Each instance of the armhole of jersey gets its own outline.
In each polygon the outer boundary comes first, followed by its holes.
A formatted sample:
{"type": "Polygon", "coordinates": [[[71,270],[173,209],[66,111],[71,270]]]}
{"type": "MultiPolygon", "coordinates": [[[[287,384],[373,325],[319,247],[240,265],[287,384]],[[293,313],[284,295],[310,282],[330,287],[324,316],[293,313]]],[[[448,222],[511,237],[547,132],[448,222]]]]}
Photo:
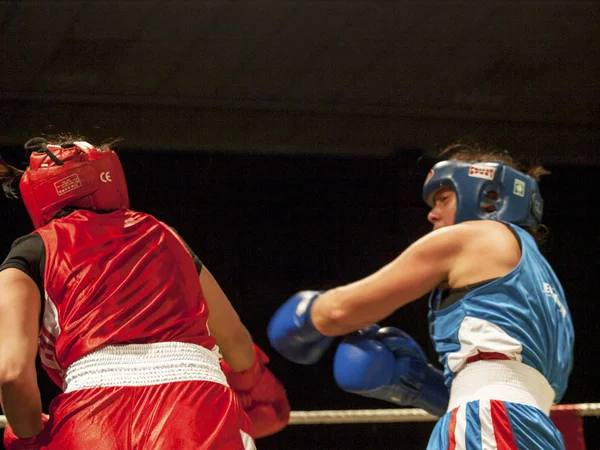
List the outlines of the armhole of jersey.
{"type": "Polygon", "coordinates": [[[173,232],[184,245],[188,251],[193,260],[198,276],[200,275],[203,265],[200,259],[199,258],[192,249],[174,227],[164,224],[166,226],[173,232]]]}
{"type": "Polygon", "coordinates": [[[43,293],[45,289],[44,283],[45,281],[45,277],[46,255],[46,251],[45,244],[43,240],[40,235],[40,239],[42,242],[42,248],[40,256],[39,270],[41,283],[40,289],[43,293]]]}
{"type": "Polygon", "coordinates": [[[35,282],[37,283],[40,294],[40,300],[41,304],[39,322],[40,330],[43,324],[43,319],[45,311],[46,300],[45,281],[45,271],[47,255],[46,252],[45,243],[42,237],[39,233],[31,233],[38,237],[41,242],[41,247],[39,261],[39,282],[35,282]]]}
{"type": "Polygon", "coordinates": [[[476,283],[460,287],[459,288],[449,289],[442,291],[441,297],[438,303],[438,310],[444,309],[456,303],[462,299],[466,295],[470,292],[480,287],[493,281],[499,278],[492,278],[490,279],[484,280],[476,283]]]}
{"type": "Polygon", "coordinates": [[[45,245],[43,238],[40,235],[40,239],[42,242],[42,248],[40,256],[39,268],[40,276],[40,284],[37,285],[40,290],[40,300],[41,304],[39,321],[40,329],[43,325],[43,318],[45,313],[46,301],[45,281],[45,277],[46,257],[47,257],[45,245]]]}

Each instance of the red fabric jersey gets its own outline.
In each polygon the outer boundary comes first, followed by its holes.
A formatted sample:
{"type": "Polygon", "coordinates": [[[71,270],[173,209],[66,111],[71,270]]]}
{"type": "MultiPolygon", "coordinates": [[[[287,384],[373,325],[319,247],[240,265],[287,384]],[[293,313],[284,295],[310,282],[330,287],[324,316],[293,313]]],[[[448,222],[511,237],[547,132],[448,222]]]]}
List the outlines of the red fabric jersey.
{"type": "Polygon", "coordinates": [[[55,219],[36,231],[42,237],[46,252],[46,260],[44,277],[45,301],[43,324],[40,333],[40,355],[43,366],[55,382],[62,388],[64,370],[77,359],[106,345],[176,341],[196,344],[212,350],[216,341],[209,333],[207,327],[208,310],[192,257],[179,237],[167,226],[150,215],[127,210],[103,214],[79,209],[66,217],[55,219]]]}

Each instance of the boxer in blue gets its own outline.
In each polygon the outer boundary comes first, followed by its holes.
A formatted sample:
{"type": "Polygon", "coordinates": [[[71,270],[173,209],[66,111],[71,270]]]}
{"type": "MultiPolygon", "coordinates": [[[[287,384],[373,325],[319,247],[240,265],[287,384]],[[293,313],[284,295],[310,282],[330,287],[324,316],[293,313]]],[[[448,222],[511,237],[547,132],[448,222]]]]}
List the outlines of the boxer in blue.
{"type": "Polygon", "coordinates": [[[448,449],[553,450],[564,448],[562,437],[548,417],[552,404],[560,401],[566,389],[573,359],[574,331],[563,288],[553,270],[540,252],[534,237],[540,233],[543,205],[536,178],[544,169],[537,167],[525,174],[515,162],[505,154],[464,146],[453,146],[454,154],[432,168],[423,186],[423,198],[431,208],[427,218],[433,225],[433,231],[415,242],[394,260],[368,277],[328,291],[302,291],[288,299],[272,317],[267,330],[272,346],[289,360],[303,364],[315,364],[331,344],[334,336],[348,335],[337,348],[334,363],[334,376],[338,385],[346,391],[403,405],[420,407],[440,417],[431,435],[428,450],[448,449]],[[430,334],[444,371],[429,364],[423,351],[411,337],[397,328],[381,328],[374,324],[404,305],[429,293],[430,334]]]}

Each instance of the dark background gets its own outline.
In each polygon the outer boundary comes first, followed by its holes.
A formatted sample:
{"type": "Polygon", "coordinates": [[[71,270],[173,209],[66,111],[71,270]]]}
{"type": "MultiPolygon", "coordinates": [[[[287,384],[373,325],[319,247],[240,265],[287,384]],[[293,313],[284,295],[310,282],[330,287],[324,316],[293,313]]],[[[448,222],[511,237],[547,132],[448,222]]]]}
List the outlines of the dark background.
{"type": "MultiPolygon", "coordinates": [[[[294,410],[369,408],[393,406],[341,393],[331,381],[331,352],[315,367],[291,365],[269,351],[264,332],[268,319],[279,304],[299,289],[324,289],[365,276],[391,260],[411,242],[430,230],[420,192],[423,180],[439,148],[463,138],[508,149],[516,157],[545,164],[553,173],[540,184],[546,202],[545,221],[552,232],[546,253],[564,284],[577,332],[575,367],[564,403],[598,402],[595,331],[599,316],[594,305],[599,286],[598,180],[600,163],[600,3],[594,1],[514,1],[264,0],[228,1],[0,0],[0,153],[10,161],[25,162],[22,144],[31,137],[61,132],[81,133],[97,144],[112,136],[126,139],[117,147],[126,171],[133,208],[151,213],[177,228],[217,278],[255,338],[272,357],[271,369],[285,382],[294,410]]],[[[259,441],[260,448],[424,448],[432,424],[403,424],[292,426],[276,436],[259,441]]],[[[6,255],[14,238],[31,231],[30,221],[19,202],[2,199],[1,250],[6,255]]],[[[411,333],[434,359],[427,335],[425,300],[406,306],[387,321],[411,333]]],[[[597,417],[584,419],[588,449],[600,448],[597,417]]],[[[41,374],[45,405],[57,392],[41,374]]]]}
{"type": "MultiPolygon", "coordinates": [[[[121,151],[120,155],[127,174],[133,208],[149,212],[177,228],[217,278],[257,342],[272,357],[271,368],[285,384],[293,410],[384,408],[396,406],[342,393],[332,381],[332,352],[328,353],[320,364],[308,367],[291,364],[271,351],[265,335],[268,320],[279,304],[300,289],[325,289],[363,277],[390,261],[412,241],[431,229],[425,218],[427,209],[420,199],[420,189],[431,160],[412,150],[385,158],[343,157],[307,157],[200,154],[176,152],[121,151]]],[[[598,258],[599,243],[595,198],[598,169],[583,166],[553,165],[548,167],[553,173],[541,184],[546,203],[545,222],[552,231],[546,253],[564,284],[576,329],[575,366],[564,403],[598,402],[597,382],[600,372],[595,362],[598,314],[594,304],[595,295],[600,288],[598,258]]],[[[424,448],[433,423],[401,424],[291,426],[276,436],[260,440],[260,448],[287,448],[291,441],[298,448],[394,448],[424,448]]],[[[412,335],[423,345],[431,359],[435,358],[427,333],[427,299],[421,299],[398,311],[384,323],[400,327],[412,335]]],[[[7,252],[13,239],[32,229],[20,202],[3,199],[2,248],[7,252]]],[[[585,418],[585,430],[589,448],[599,448],[598,418],[585,418]]],[[[41,372],[42,391],[46,405],[57,391],[41,372]]]]}

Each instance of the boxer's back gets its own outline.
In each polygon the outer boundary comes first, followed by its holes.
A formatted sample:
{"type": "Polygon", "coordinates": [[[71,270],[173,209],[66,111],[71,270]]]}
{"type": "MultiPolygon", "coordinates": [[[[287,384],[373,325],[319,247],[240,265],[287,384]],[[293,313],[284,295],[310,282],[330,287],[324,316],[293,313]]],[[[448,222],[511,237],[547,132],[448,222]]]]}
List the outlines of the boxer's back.
{"type": "Polygon", "coordinates": [[[43,239],[46,255],[44,278],[45,304],[40,351],[44,365],[55,372],[64,370],[76,360],[97,349],[107,345],[177,341],[195,344],[211,349],[216,345],[206,327],[208,312],[192,257],[178,236],[168,227],[150,215],[129,211],[120,211],[104,214],[83,210],[79,210],[63,218],[55,219],[37,231],[43,239]]]}

